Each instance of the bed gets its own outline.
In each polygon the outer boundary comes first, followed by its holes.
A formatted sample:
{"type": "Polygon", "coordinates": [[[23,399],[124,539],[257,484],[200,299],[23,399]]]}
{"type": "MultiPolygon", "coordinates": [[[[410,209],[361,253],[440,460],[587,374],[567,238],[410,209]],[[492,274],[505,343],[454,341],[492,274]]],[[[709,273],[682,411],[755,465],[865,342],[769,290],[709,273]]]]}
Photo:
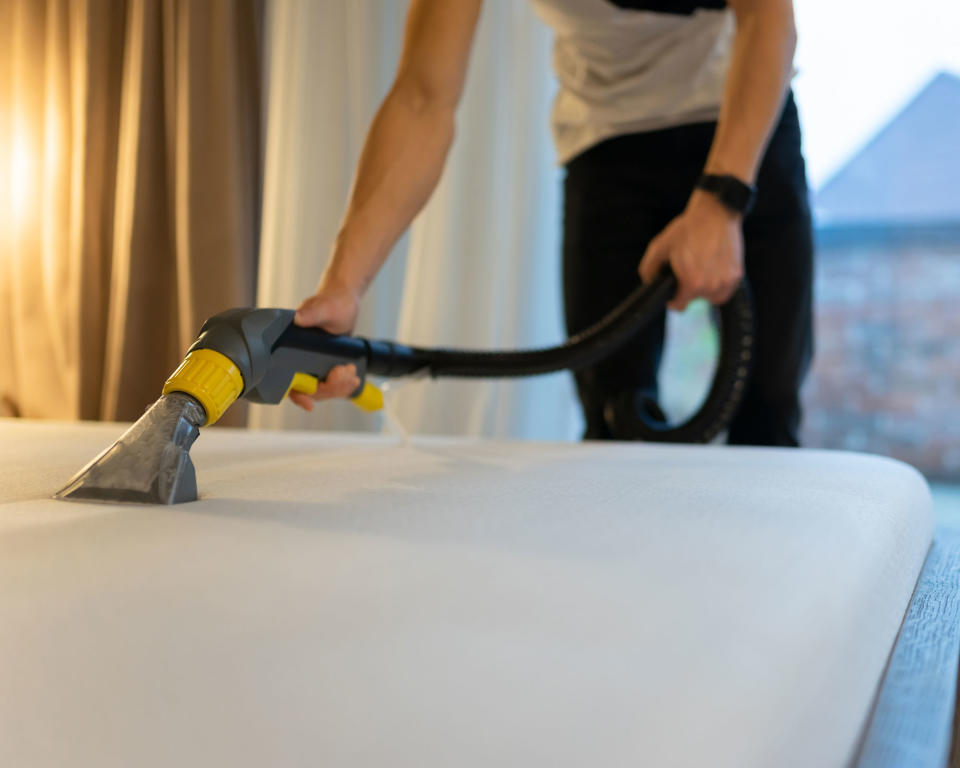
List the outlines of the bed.
{"type": "Polygon", "coordinates": [[[956,674],[956,542],[942,540],[931,553],[934,526],[928,485],[913,468],[886,458],[837,452],[628,444],[555,444],[419,438],[406,445],[394,437],[208,429],[192,449],[202,499],[173,508],[52,501],[49,495],[123,430],[123,425],[0,421],[0,764],[27,766],[572,765],[739,766],[943,765],[949,748],[956,674]]]}

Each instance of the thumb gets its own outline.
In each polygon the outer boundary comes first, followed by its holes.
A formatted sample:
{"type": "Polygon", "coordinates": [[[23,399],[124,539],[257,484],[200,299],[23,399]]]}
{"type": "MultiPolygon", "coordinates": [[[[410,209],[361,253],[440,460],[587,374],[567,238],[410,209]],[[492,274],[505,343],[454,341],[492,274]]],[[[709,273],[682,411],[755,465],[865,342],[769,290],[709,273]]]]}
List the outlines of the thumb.
{"type": "Polygon", "coordinates": [[[294,318],[294,323],[299,326],[304,327],[311,327],[320,326],[332,319],[329,307],[329,302],[322,296],[316,294],[305,299],[300,305],[296,311],[294,318]]]}
{"type": "Polygon", "coordinates": [[[665,239],[660,237],[655,237],[649,244],[639,265],[639,271],[642,282],[648,284],[656,278],[662,267],[669,260],[669,248],[665,239]]]}

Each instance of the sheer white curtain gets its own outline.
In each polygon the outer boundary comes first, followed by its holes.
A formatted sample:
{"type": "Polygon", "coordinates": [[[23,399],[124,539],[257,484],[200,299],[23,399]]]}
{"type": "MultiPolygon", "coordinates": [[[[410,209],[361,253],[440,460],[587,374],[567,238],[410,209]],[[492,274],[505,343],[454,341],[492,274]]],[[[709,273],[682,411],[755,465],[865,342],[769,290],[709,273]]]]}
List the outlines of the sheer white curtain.
{"type": "MultiPolygon", "coordinates": [[[[373,287],[362,311],[358,332],[420,344],[492,347],[547,344],[562,339],[559,239],[560,175],[555,167],[547,122],[554,85],[549,71],[550,36],[526,4],[512,0],[486,0],[464,96],[458,115],[457,139],[438,190],[373,287]]],[[[341,214],[353,168],[368,123],[391,80],[400,43],[406,3],[378,0],[313,3],[276,0],[270,7],[267,139],[263,237],[258,301],[262,305],[294,305],[308,292],[318,277],[341,214]]],[[[399,389],[388,400],[406,429],[415,432],[554,439],[575,438],[580,424],[569,377],[561,375],[522,381],[415,381],[399,389]]],[[[306,416],[290,406],[254,410],[250,423],[263,427],[379,428],[379,422],[337,402],[306,416]]]]}

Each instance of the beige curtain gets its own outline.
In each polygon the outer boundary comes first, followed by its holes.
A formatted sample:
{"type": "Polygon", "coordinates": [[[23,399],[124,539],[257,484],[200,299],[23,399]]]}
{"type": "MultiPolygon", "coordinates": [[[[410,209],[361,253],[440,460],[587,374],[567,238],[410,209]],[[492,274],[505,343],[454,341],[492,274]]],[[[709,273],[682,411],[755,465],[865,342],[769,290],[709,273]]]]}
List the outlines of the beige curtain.
{"type": "MultiPolygon", "coordinates": [[[[0,403],[0,407],[27,417],[133,419],[150,403],[207,316],[227,307],[252,304],[254,298],[261,180],[260,87],[262,0],[0,0],[0,403]]],[[[245,415],[235,408],[231,419],[237,424],[245,415]]]]}

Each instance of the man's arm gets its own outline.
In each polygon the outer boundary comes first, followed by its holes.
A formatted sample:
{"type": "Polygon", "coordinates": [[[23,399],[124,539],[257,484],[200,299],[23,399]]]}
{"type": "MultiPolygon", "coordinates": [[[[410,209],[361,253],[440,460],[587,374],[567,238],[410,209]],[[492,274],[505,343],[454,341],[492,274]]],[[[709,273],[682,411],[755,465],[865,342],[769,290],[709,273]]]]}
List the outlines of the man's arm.
{"type": "MultiPolygon", "coordinates": [[[[358,165],[344,217],[316,293],[303,301],[294,321],[301,326],[320,326],[335,334],[352,331],[360,299],[396,242],[425,204],[438,183],[455,131],[455,112],[464,84],[472,40],[483,0],[412,0],[407,16],[403,48],[394,83],[371,124],[358,165]]],[[[314,399],[349,395],[359,383],[351,366],[342,366],[330,372],[326,382],[322,382],[314,399]]],[[[294,392],[290,398],[306,409],[312,408],[312,399],[294,392]]]]}
{"type": "MultiPolygon", "coordinates": [[[[716,134],[704,169],[706,173],[732,175],[752,184],[768,140],[780,112],[791,75],[796,36],[791,0],[728,0],[736,18],[736,34],[716,134]]],[[[640,266],[640,275],[646,281],[653,279],[664,264],[670,263],[681,286],[670,307],[681,311],[694,298],[705,297],[717,305],[725,302],[732,294],[743,275],[742,217],[727,208],[708,192],[698,189],[692,193],[685,210],[649,245],[640,266]]]]}

